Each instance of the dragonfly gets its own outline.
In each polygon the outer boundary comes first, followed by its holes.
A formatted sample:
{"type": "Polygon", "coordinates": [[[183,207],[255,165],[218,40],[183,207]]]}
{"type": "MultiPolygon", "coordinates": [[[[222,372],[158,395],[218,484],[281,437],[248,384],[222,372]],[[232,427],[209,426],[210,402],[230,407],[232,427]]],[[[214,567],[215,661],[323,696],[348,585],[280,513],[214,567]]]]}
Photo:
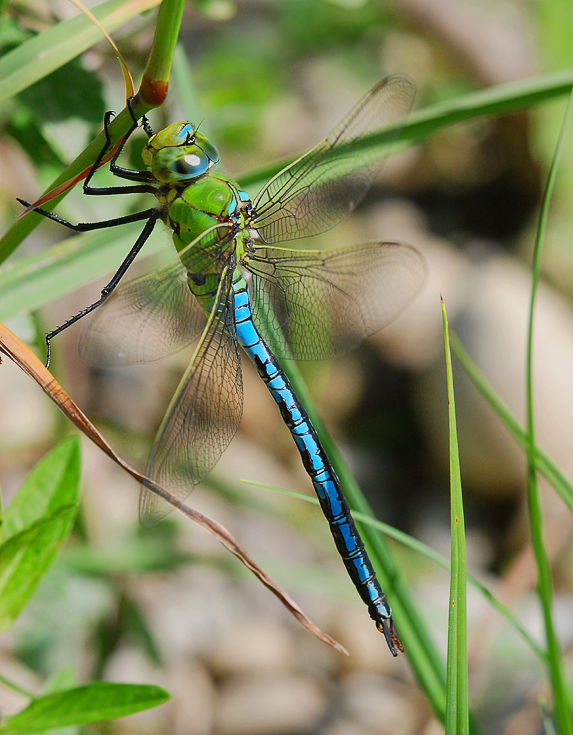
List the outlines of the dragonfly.
{"type": "MultiPolygon", "coordinates": [[[[415,85],[408,77],[393,74],[380,82],[364,96],[325,139],[270,179],[254,199],[216,168],[220,156],[214,144],[188,122],[175,123],[155,134],[145,116],[140,125],[149,138],[142,152],[146,170],[129,169],[118,165],[118,157],[139,123],[136,119],[109,163],[113,174],[131,183],[109,187],[92,187],[91,178],[111,146],[108,128],[112,112],[104,120],[107,142],[83,184],[85,194],[154,194],[156,205],[140,212],[99,222],[73,224],[43,209],[38,212],[80,232],[145,220],[141,234],[98,300],[46,336],[48,365],[51,338],[98,308],[78,344],[82,359],[97,366],[123,365],[157,360],[195,341],[193,356],[161,422],[145,473],[181,500],[211,472],[238,429],[243,406],[240,347],[248,356],[273,397],[297,447],[348,574],[394,657],[403,649],[389,605],[377,579],[336,474],[305,409],[284,372],[279,359],[322,360],[344,353],[392,321],[412,301],[424,278],[424,261],[418,251],[408,245],[388,242],[368,242],[345,248],[323,250],[283,247],[290,241],[311,237],[330,230],[354,210],[369,189],[387,155],[371,145],[371,136],[386,134],[388,143],[395,139],[415,97],[415,85]],[[176,253],[170,262],[153,272],[116,287],[159,221],[171,231],[176,253]]],[[[156,523],[171,509],[164,501],[143,487],[140,498],[140,517],[144,527],[156,523]]]]}

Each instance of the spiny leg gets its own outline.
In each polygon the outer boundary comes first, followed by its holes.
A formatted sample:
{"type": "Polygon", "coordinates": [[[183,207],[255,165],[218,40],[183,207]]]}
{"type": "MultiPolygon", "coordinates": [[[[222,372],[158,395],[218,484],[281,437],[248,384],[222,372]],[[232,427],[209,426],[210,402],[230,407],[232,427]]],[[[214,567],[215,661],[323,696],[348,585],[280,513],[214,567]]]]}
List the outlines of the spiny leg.
{"type": "MultiPolygon", "coordinates": [[[[132,103],[133,98],[128,98],[127,106],[133,122],[130,128],[122,140],[110,162],[110,170],[114,175],[127,180],[146,182],[153,181],[153,175],[148,171],[125,168],[117,165],[117,161],[122,152],[127,141],[139,124],[133,112],[132,103]]],[[[89,187],[89,181],[93,173],[93,168],[84,184],[84,193],[89,194],[135,193],[143,191],[154,191],[153,187],[146,189],[140,186],[110,187],[89,187]]],[[[105,153],[111,145],[111,140],[108,129],[112,113],[107,112],[104,118],[104,130],[106,138],[106,143],[96,163],[100,163],[105,153]]],[[[142,116],[142,127],[149,139],[154,134],[146,115],[142,116]]]]}
{"type": "MultiPolygon", "coordinates": [[[[121,154],[127,141],[138,127],[138,122],[134,117],[130,105],[128,104],[133,123],[128,131],[121,141],[110,162],[110,171],[115,175],[126,180],[144,182],[149,183],[130,186],[102,187],[90,187],[90,182],[95,172],[112,144],[109,129],[110,120],[113,113],[109,111],[104,115],[104,132],[106,141],[84,182],[83,190],[86,195],[99,195],[137,193],[154,193],[154,188],[151,183],[153,179],[151,172],[124,168],[117,165],[117,160],[121,154]]],[[[147,133],[148,122],[143,126],[147,133]]]]}
{"type": "MultiPolygon", "coordinates": [[[[34,211],[41,215],[58,223],[76,232],[87,232],[95,230],[108,228],[123,224],[128,224],[133,222],[145,220],[154,215],[157,209],[153,208],[107,220],[95,222],[81,223],[74,224],[60,217],[54,213],[37,207],[34,211]]],[[[29,206],[29,203],[17,197],[18,202],[25,206],[29,206]]]]}
{"type": "MultiPolygon", "coordinates": [[[[60,326],[46,335],[46,366],[49,367],[51,356],[51,340],[57,335],[102,304],[113,291],[150,235],[159,216],[157,210],[153,208],[132,214],[97,222],[73,224],[53,213],[36,207],[38,213],[76,232],[85,232],[143,220],[148,220],[137,240],[109,283],[102,289],[100,299],[87,307],[60,326]]],[[[83,186],[84,193],[89,195],[141,193],[154,193],[155,189],[151,183],[119,187],[91,187],[89,183],[112,144],[108,128],[112,112],[107,112],[104,118],[104,130],[106,141],[89,171],[83,186]]],[[[110,169],[117,176],[130,180],[151,182],[154,178],[149,171],[134,171],[117,166],[116,162],[127,141],[138,125],[128,102],[133,124],[121,141],[111,160],[110,169]]],[[[145,132],[149,135],[150,127],[146,117],[143,124],[145,132]]],[[[28,207],[28,202],[18,198],[19,202],[28,207]]]]}
{"type": "Polygon", "coordinates": [[[49,367],[51,358],[51,340],[57,335],[103,304],[116,287],[149,237],[159,217],[156,211],[150,210],[153,213],[147,217],[148,221],[128,254],[108,284],[102,289],[100,298],[96,301],[69,319],[62,325],[57,328],[46,335],[46,367],[49,367]]]}

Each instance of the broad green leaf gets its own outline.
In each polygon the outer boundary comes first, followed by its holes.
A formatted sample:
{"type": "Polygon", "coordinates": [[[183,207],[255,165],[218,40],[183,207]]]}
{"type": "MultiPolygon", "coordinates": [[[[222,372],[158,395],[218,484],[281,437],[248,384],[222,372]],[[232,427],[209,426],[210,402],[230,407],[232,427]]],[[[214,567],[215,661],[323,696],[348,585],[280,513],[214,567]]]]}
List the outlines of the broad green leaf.
{"type": "Polygon", "coordinates": [[[118,684],[106,682],[96,682],[88,685],[55,693],[35,700],[25,709],[16,715],[7,719],[0,728],[1,735],[17,735],[59,727],[73,725],[82,725],[115,719],[157,706],[167,701],[170,695],[164,690],[156,686],[128,684],[118,684]]]}
{"type": "Polygon", "coordinates": [[[6,510],[4,520],[3,537],[5,542],[13,536],[27,529],[55,513],[58,509],[75,505],[78,501],[81,464],[79,437],[73,436],[63,441],[36,465],[30,473],[6,510]]]}
{"type": "MultiPolygon", "coordinates": [[[[64,668],[56,671],[47,678],[42,689],[43,696],[77,687],[78,683],[75,673],[72,668],[64,668]]],[[[77,735],[81,732],[79,726],[64,726],[50,729],[49,735],[77,735]]],[[[27,735],[35,735],[41,731],[37,730],[27,735]]]]}
{"type": "Polygon", "coordinates": [[[56,512],[33,524],[23,531],[14,535],[0,547],[0,631],[7,629],[20,613],[34,592],[42,576],[50,566],[62,542],[69,532],[77,511],[77,505],[68,505],[59,508],[56,512]]]}

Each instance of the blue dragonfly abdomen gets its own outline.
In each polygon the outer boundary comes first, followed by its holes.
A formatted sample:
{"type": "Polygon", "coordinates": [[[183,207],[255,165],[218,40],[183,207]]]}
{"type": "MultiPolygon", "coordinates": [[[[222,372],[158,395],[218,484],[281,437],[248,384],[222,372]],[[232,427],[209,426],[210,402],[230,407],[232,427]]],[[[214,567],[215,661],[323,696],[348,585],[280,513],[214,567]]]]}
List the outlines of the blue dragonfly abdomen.
{"type": "Polygon", "coordinates": [[[273,397],[300,453],[303,464],[312,482],[337,548],[349,575],[377,626],[384,635],[394,657],[403,647],[397,635],[390,607],[381,588],[354,521],[339,481],[306,411],[294,391],[278,360],[266,344],[254,325],[247,283],[237,271],[233,283],[235,326],[238,340],[273,397]]]}

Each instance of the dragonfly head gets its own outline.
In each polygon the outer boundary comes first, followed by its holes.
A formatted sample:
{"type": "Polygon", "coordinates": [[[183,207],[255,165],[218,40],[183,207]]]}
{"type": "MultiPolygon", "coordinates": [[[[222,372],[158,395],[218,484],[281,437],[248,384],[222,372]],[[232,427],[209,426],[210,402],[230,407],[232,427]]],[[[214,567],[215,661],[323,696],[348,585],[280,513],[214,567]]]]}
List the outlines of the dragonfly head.
{"type": "Polygon", "coordinates": [[[142,153],[144,161],[158,181],[166,183],[189,180],[202,176],[219,160],[219,155],[215,146],[204,136],[196,131],[191,123],[174,123],[150,138],[142,153]]]}

